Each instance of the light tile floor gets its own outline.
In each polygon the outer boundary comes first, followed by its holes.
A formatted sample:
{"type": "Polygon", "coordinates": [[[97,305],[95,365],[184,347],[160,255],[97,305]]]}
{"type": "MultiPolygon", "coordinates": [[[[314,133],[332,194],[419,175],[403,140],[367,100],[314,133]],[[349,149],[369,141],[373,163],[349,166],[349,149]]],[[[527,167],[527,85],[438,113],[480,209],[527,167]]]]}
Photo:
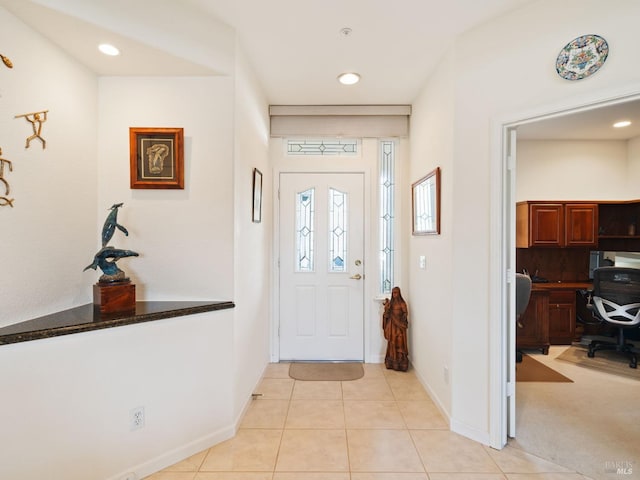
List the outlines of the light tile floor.
{"type": "Polygon", "coordinates": [[[292,380],[288,374],[289,364],[269,364],[256,393],[263,394],[250,405],[235,437],[150,476],[146,480],[585,480],[582,475],[510,447],[497,451],[449,431],[447,424],[413,373],[392,371],[379,364],[366,364],[364,378],[346,382],[306,382],[292,380]]]}

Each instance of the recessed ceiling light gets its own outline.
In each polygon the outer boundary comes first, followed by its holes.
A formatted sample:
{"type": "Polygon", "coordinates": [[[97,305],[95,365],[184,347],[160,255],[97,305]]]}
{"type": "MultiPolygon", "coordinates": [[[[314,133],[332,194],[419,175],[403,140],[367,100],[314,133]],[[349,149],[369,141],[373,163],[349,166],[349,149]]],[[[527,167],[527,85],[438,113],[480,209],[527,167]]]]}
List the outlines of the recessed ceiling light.
{"type": "Polygon", "coordinates": [[[360,75],[356,73],[344,73],[338,76],[338,78],[339,82],[345,85],[352,85],[358,83],[360,80],[360,75]]]}
{"type": "Polygon", "coordinates": [[[620,121],[613,124],[613,127],[616,128],[622,128],[631,125],[631,121],[625,120],[624,121],[620,121]]]}
{"type": "Polygon", "coordinates": [[[108,44],[100,44],[98,47],[99,51],[106,55],[112,56],[116,56],[120,54],[120,52],[115,46],[108,44]]]}

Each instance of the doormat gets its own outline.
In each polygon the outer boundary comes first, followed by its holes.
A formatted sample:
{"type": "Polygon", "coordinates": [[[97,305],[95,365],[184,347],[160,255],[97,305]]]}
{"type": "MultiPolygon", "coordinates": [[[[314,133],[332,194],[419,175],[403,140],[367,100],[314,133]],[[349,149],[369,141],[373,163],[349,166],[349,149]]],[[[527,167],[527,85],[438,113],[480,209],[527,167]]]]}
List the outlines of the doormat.
{"type": "Polygon", "coordinates": [[[358,379],[364,377],[364,371],[362,363],[317,363],[295,362],[290,364],[289,372],[289,376],[295,380],[310,381],[348,381],[358,379]]]}
{"type": "Polygon", "coordinates": [[[528,355],[524,354],[522,362],[516,364],[516,382],[573,382],[572,380],[552,369],[528,355]]]}
{"type": "Polygon", "coordinates": [[[581,367],[634,379],[640,380],[640,368],[634,369],[629,367],[630,356],[613,350],[604,350],[596,351],[593,358],[587,357],[588,347],[573,345],[560,354],[556,359],[572,363],[581,367]]]}

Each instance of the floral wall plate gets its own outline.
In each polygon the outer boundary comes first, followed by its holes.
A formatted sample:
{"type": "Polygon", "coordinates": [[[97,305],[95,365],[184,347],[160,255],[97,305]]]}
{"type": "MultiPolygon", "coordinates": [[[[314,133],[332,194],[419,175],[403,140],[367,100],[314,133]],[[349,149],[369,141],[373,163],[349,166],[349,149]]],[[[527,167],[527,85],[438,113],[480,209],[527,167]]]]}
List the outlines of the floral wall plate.
{"type": "Polygon", "coordinates": [[[597,35],[590,34],[581,36],[576,38],[567,44],[559,53],[556,62],[556,69],[558,74],[563,78],[569,80],[579,80],[587,77],[598,71],[605,61],[609,52],[609,48],[605,39],[597,35]]]}

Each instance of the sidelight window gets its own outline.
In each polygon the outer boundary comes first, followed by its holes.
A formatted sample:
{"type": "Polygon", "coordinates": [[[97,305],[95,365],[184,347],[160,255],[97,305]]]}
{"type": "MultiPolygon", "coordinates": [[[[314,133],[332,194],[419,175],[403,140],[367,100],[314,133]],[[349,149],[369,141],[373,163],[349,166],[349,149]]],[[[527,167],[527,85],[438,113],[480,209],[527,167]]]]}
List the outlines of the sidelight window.
{"type": "Polygon", "coordinates": [[[382,140],[379,145],[380,156],[379,159],[379,226],[379,268],[380,272],[379,281],[379,287],[380,293],[386,294],[391,292],[394,282],[394,234],[395,206],[394,198],[395,194],[395,143],[392,141],[382,140]]]}

